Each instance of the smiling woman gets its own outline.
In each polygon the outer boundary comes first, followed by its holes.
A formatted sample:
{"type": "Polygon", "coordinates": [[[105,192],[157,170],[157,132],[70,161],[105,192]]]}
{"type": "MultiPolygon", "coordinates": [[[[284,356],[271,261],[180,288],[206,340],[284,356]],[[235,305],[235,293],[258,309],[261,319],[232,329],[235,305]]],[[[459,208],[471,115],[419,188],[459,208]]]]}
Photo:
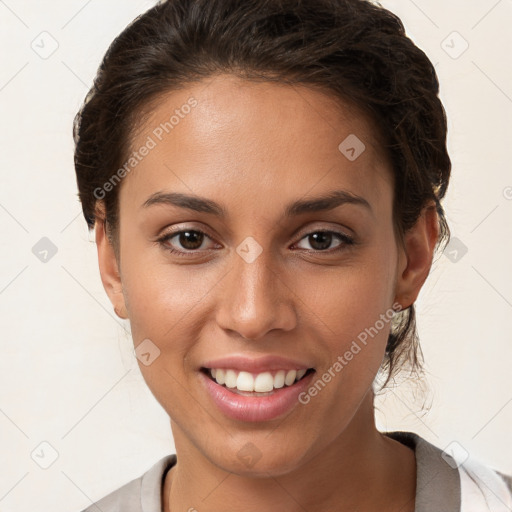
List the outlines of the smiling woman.
{"type": "Polygon", "coordinates": [[[510,479],[484,466],[464,464],[412,432],[378,432],[374,417],[374,398],[378,377],[384,376],[383,387],[403,369],[422,373],[413,305],[430,271],[434,252],[450,237],[441,202],[448,185],[451,162],[446,150],[446,120],[434,68],[424,53],[406,37],[400,20],[389,11],[362,0],[171,0],[159,3],[128,26],[109,48],[74,126],[77,181],[85,219],[95,232],[102,282],[118,316],[129,319],[140,368],[147,385],[169,416],[177,452],[160,460],[141,477],[112,492],[87,510],[179,511],[350,510],[411,512],[477,510],[486,503],[511,506],[510,479]]]}

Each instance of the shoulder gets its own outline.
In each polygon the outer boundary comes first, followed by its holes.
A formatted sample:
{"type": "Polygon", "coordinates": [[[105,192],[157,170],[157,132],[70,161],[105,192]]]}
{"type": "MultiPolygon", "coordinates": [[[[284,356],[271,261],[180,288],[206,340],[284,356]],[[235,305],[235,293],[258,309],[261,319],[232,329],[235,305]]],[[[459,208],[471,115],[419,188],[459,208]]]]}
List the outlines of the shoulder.
{"type": "Polygon", "coordinates": [[[176,454],[170,454],[160,459],[144,473],[140,476],[132,480],[95,502],[81,512],[96,512],[100,510],[103,512],[161,512],[161,505],[162,487],[163,479],[168,469],[176,463],[176,454]]]}
{"type": "Polygon", "coordinates": [[[494,512],[504,512],[512,510],[512,477],[492,468],[478,460],[471,457],[461,462],[458,468],[461,478],[461,511],[471,510],[477,504],[482,507],[482,510],[488,510],[494,512]]]}
{"type": "Polygon", "coordinates": [[[449,444],[443,449],[429,442],[414,432],[395,431],[384,433],[390,437],[407,445],[415,451],[417,466],[417,483],[416,512],[425,512],[431,510],[470,512],[477,510],[486,510],[494,512],[503,512],[512,510],[512,476],[500,472],[485,464],[472,456],[456,441],[449,444]]]}

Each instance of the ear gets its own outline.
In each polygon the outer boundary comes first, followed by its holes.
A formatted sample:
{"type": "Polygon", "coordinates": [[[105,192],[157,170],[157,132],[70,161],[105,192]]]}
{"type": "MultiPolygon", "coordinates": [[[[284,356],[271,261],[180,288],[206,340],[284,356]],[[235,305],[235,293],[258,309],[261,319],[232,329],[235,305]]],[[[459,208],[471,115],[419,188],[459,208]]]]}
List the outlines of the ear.
{"type": "Polygon", "coordinates": [[[395,293],[395,301],[402,305],[402,309],[406,309],[415,302],[424,283],[429,274],[432,263],[434,251],[439,235],[439,220],[435,204],[431,201],[423,210],[417,221],[404,235],[404,248],[400,247],[400,252],[395,293]]]}
{"type": "Polygon", "coordinates": [[[98,260],[101,278],[104,288],[114,308],[115,313],[121,318],[126,319],[128,318],[122,286],[121,276],[119,270],[114,250],[111,242],[107,237],[105,220],[103,216],[97,216],[95,224],[95,237],[98,254],[98,260]]]}

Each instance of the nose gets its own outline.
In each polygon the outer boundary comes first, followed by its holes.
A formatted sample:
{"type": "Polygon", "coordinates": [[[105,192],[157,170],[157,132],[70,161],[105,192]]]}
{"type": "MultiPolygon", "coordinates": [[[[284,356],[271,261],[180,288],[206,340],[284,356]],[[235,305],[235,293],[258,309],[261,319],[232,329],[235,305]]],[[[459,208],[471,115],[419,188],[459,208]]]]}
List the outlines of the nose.
{"type": "Polygon", "coordinates": [[[264,338],[267,333],[273,330],[290,331],[297,325],[297,318],[293,292],[284,275],[279,275],[275,269],[270,252],[265,250],[253,261],[242,258],[238,253],[234,253],[230,272],[225,276],[223,288],[218,299],[216,319],[219,326],[227,331],[234,331],[244,338],[254,340],[264,338]]]}

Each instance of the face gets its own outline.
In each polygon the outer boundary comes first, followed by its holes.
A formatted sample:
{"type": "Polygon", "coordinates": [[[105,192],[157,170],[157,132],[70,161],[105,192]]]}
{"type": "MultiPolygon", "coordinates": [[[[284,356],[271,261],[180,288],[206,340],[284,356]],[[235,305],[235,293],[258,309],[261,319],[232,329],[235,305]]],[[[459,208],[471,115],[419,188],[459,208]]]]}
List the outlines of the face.
{"type": "Polygon", "coordinates": [[[392,305],[405,294],[406,259],[394,236],[392,215],[393,181],[391,170],[380,152],[370,123],[361,115],[314,88],[270,83],[253,83],[225,74],[160,97],[133,138],[132,149],[140,154],[120,186],[119,281],[110,270],[118,265],[104,238],[97,238],[103,282],[114,305],[128,316],[141,371],[152,393],[170,416],[176,443],[186,443],[216,466],[238,473],[282,474],[306,463],[350,429],[351,424],[368,422],[372,383],[382,361],[389,332],[392,305]],[[336,201],[317,201],[330,195],[336,201]],[[248,459],[259,459],[256,465],[247,464],[248,459]],[[242,391],[256,385],[258,392],[242,391]],[[221,383],[213,382],[210,368],[221,383]]]}

